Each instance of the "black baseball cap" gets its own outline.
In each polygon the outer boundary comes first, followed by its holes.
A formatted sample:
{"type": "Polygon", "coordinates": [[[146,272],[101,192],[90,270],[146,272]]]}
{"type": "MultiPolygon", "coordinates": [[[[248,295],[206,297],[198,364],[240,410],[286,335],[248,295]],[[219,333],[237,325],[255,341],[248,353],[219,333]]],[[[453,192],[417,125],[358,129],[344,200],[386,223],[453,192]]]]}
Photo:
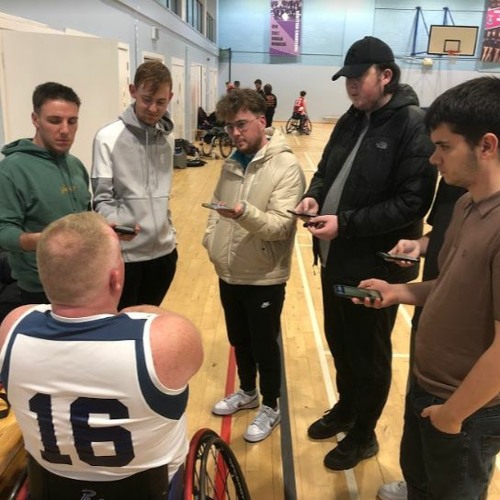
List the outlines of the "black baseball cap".
{"type": "Polygon", "coordinates": [[[386,43],[379,39],[371,36],[366,36],[362,39],[357,41],[349,48],[344,61],[344,65],[332,78],[334,81],[343,76],[347,78],[357,78],[363,75],[373,64],[390,63],[395,61],[393,53],[391,49],[386,43]]]}

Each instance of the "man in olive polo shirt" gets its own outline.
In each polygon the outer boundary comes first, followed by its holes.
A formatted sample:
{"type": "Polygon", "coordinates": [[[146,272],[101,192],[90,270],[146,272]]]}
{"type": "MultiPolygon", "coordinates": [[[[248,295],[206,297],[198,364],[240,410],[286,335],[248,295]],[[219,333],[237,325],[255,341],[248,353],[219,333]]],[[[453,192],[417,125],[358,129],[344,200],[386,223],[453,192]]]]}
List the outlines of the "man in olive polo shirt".
{"type": "Polygon", "coordinates": [[[416,382],[407,396],[400,462],[408,485],[408,500],[433,498],[447,500],[485,498],[500,445],[500,141],[500,78],[482,77],[461,84],[447,91],[434,101],[425,118],[436,150],[429,160],[436,166],[447,183],[467,189],[468,193],[458,200],[438,261],[440,273],[436,280],[407,284],[392,284],[372,279],[361,281],[360,287],[380,290],[382,297],[371,304],[366,299],[364,305],[378,308],[400,303],[424,306],[416,334],[414,373],[416,382]]]}

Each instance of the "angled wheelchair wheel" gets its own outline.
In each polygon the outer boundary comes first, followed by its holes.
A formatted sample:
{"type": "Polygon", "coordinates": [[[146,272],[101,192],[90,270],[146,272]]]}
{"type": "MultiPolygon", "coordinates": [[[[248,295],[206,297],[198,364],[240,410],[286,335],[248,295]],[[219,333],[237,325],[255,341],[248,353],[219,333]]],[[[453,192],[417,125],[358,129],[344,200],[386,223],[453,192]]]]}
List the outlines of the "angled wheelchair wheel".
{"type": "Polygon", "coordinates": [[[292,118],[290,118],[287,122],[285,127],[286,133],[290,133],[296,128],[295,125],[295,120],[292,118]]]}
{"type": "Polygon", "coordinates": [[[201,150],[203,155],[206,156],[210,156],[212,152],[213,148],[213,142],[215,138],[215,136],[211,138],[209,142],[206,142],[202,137],[201,146],[201,150]]]}
{"type": "Polygon", "coordinates": [[[220,152],[223,158],[226,158],[231,154],[233,147],[231,139],[228,135],[224,134],[219,137],[219,146],[220,152]]]}
{"type": "Polygon", "coordinates": [[[304,134],[309,135],[312,131],[312,124],[311,122],[308,118],[304,120],[303,129],[304,134]]]}
{"type": "Polygon", "coordinates": [[[210,429],[206,428],[202,428],[195,433],[191,439],[188,453],[186,461],[185,472],[184,500],[198,500],[200,497],[200,472],[201,460],[204,450],[207,445],[213,438],[218,437],[217,433],[210,429]]]}
{"type": "Polygon", "coordinates": [[[184,500],[250,500],[250,494],[240,467],[236,458],[228,444],[213,431],[209,429],[200,429],[192,438],[186,464],[186,475],[184,500]]]}
{"type": "Polygon", "coordinates": [[[29,495],[28,490],[27,471],[25,468],[18,477],[7,499],[8,500],[27,500],[29,495]]]}

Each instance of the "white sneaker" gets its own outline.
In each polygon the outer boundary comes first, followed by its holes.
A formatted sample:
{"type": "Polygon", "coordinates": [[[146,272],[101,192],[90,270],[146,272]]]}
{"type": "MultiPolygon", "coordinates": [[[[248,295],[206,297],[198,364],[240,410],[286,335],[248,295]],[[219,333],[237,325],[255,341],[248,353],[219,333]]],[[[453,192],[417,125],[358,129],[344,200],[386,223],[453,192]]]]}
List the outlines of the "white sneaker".
{"type": "Polygon", "coordinates": [[[276,411],[266,405],[262,405],[257,415],[247,429],[244,435],[244,440],[251,442],[258,442],[264,440],[280,422],[280,414],[279,407],[276,411]]]}
{"type": "Polygon", "coordinates": [[[387,483],[380,486],[377,492],[377,498],[380,500],[407,500],[407,486],[405,481],[397,481],[395,482],[387,483]]]}
{"type": "Polygon", "coordinates": [[[254,395],[249,395],[240,389],[236,392],[228,396],[214,405],[211,412],[217,415],[222,416],[234,414],[236,412],[243,409],[251,409],[259,406],[259,396],[256,390],[254,395]]]}

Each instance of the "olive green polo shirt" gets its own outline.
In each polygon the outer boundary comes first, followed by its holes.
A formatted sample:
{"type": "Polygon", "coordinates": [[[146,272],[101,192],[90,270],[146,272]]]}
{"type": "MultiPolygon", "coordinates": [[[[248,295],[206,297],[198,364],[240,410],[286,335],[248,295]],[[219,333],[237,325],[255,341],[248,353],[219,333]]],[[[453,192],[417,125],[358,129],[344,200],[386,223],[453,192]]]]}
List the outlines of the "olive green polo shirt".
{"type": "MultiPolygon", "coordinates": [[[[495,335],[495,320],[500,320],[500,191],[488,198],[475,203],[468,192],[458,200],[438,260],[440,273],[425,303],[416,336],[415,373],[419,385],[429,393],[447,399],[458,387],[484,352],[490,347],[495,335]]],[[[487,405],[500,404],[500,394],[487,405]]]]}

